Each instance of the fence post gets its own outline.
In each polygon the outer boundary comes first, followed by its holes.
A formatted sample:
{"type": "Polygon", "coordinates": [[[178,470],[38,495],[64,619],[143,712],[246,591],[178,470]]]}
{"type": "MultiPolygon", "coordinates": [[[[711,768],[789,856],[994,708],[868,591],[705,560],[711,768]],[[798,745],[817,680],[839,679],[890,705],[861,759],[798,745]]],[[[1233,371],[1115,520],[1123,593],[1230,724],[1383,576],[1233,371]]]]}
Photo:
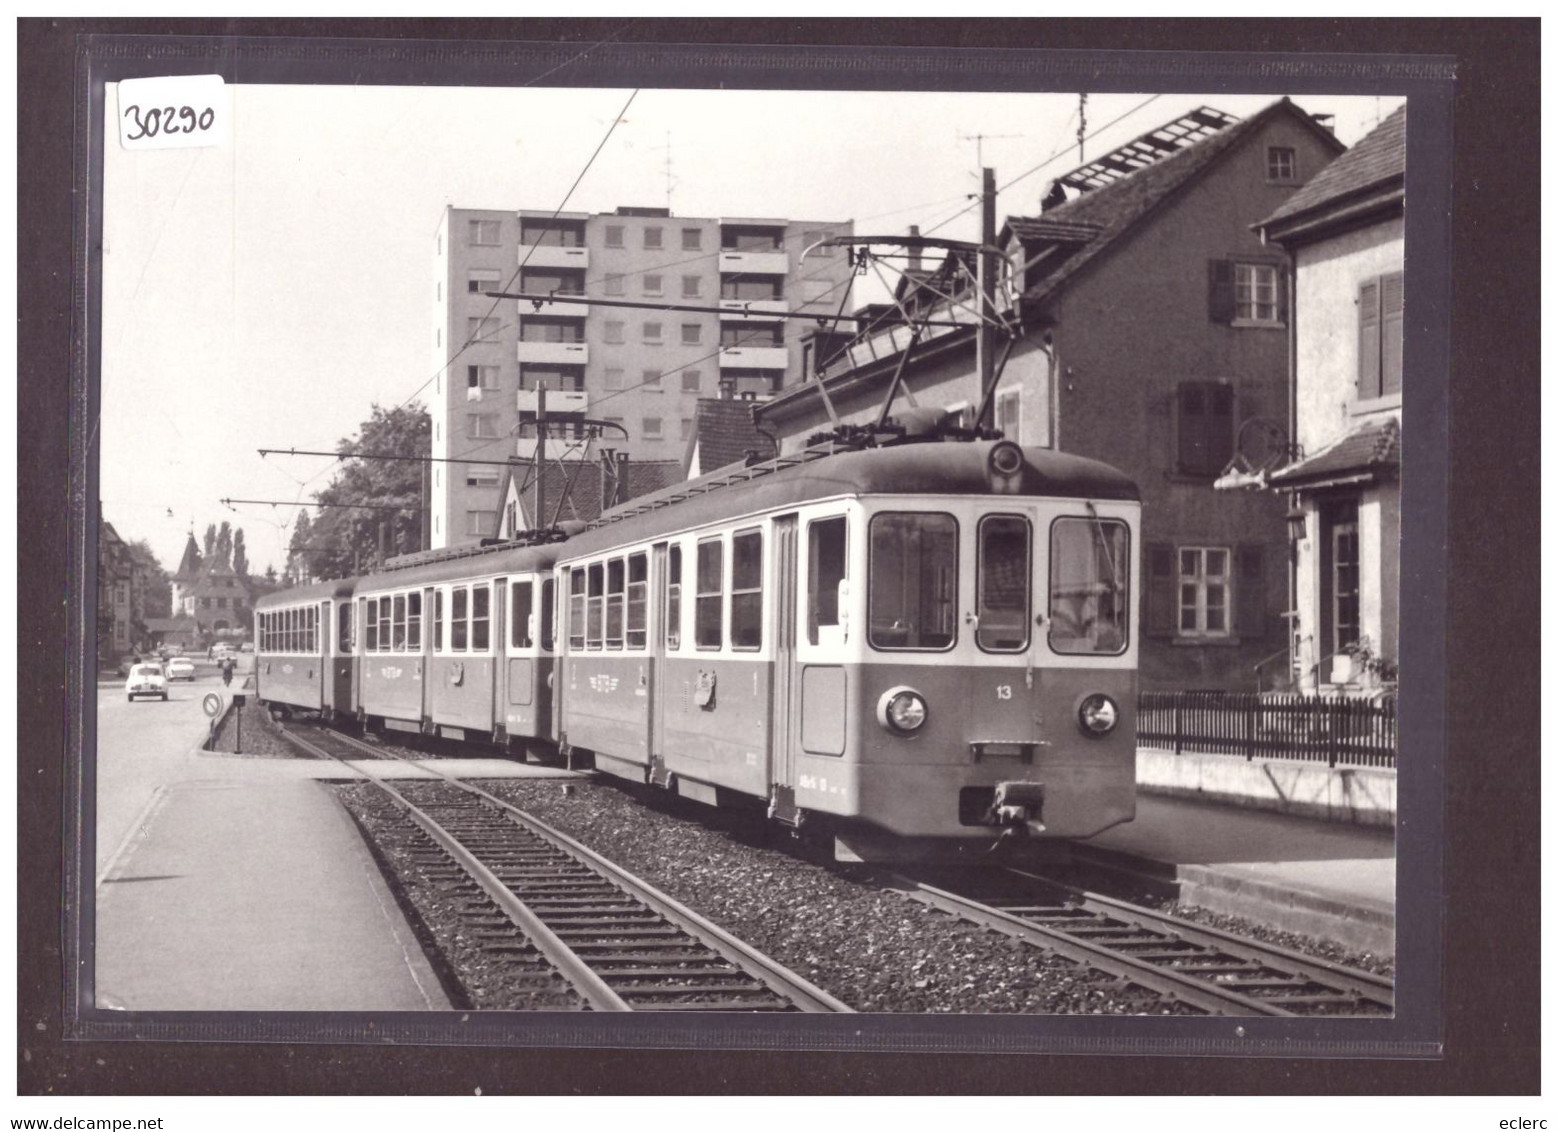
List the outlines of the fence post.
{"type": "Polygon", "coordinates": [[[1246,716],[1246,761],[1252,761],[1255,752],[1256,740],[1256,731],[1260,701],[1258,695],[1249,698],[1246,716]]]}
{"type": "Polygon", "coordinates": [[[1182,740],[1182,728],[1181,717],[1182,703],[1181,696],[1176,694],[1173,701],[1173,748],[1176,755],[1181,754],[1182,740]]]}
{"type": "Polygon", "coordinates": [[[1345,701],[1338,703],[1331,703],[1326,705],[1327,725],[1327,731],[1326,735],[1328,762],[1329,767],[1335,768],[1338,761],[1338,749],[1337,734],[1339,721],[1337,708],[1345,709],[1345,701]]]}

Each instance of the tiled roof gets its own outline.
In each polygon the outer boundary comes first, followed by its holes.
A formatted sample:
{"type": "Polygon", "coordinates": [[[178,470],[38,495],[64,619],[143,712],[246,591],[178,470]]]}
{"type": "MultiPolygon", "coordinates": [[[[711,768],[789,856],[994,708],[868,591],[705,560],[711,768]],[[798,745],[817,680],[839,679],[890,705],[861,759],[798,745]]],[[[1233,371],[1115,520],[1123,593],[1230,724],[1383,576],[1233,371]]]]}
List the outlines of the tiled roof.
{"type": "Polygon", "coordinates": [[[774,442],[768,435],[758,430],[753,419],[753,401],[702,398],[697,404],[693,443],[699,452],[700,470],[710,472],[731,464],[745,462],[748,451],[756,451],[764,459],[777,455],[774,442]]]}
{"type": "Polygon", "coordinates": [[[1339,200],[1393,179],[1405,177],[1406,108],[1404,104],[1351,149],[1339,156],[1296,192],[1261,225],[1269,225],[1323,208],[1339,200]]]}
{"type": "Polygon", "coordinates": [[[1271,473],[1268,482],[1275,487],[1312,485],[1320,481],[1361,476],[1399,468],[1400,460],[1399,424],[1393,417],[1382,422],[1366,426],[1346,436],[1313,456],[1305,458],[1271,473]]]}
{"type": "Polygon", "coordinates": [[[1101,230],[1097,224],[1082,224],[1057,221],[1047,214],[1041,217],[1010,216],[1006,221],[1008,228],[1020,239],[1026,241],[1085,242],[1099,235],[1101,230]]]}
{"type": "Polygon", "coordinates": [[[176,579],[186,579],[195,577],[198,573],[201,565],[201,556],[192,532],[188,536],[178,571],[172,576],[176,579]]]}
{"type": "Polygon", "coordinates": [[[1312,124],[1312,120],[1285,98],[1247,119],[1235,123],[1128,176],[1046,211],[1041,217],[1011,217],[1007,226],[1021,238],[1025,230],[1036,231],[1038,225],[1065,225],[1069,231],[1092,230],[1098,234],[1027,293],[1031,299],[1049,295],[1128,232],[1151,211],[1244,140],[1254,134],[1279,113],[1289,113],[1312,124]]]}

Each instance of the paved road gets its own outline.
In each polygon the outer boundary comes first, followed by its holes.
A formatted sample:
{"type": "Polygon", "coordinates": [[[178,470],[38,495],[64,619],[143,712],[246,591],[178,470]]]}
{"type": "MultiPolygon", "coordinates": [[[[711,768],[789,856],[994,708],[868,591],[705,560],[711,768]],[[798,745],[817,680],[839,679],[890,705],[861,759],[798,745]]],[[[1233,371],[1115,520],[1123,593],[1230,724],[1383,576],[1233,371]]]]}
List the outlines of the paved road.
{"type": "Polygon", "coordinates": [[[224,686],[215,666],[202,657],[196,659],[196,681],[171,683],[168,702],[141,698],[127,703],[122,682],[99,683],[97,696],[96,839],[94,875],[100,878],[109,862],[137,826],[157,792],[162,786],[201,775],[202,769],[195,753],[207,734],[208,720],[200,705],[204,695],[215,690],[227,694],[239,687],[252,662],[252,656],[242,656],[231,689],[224,686]]]}

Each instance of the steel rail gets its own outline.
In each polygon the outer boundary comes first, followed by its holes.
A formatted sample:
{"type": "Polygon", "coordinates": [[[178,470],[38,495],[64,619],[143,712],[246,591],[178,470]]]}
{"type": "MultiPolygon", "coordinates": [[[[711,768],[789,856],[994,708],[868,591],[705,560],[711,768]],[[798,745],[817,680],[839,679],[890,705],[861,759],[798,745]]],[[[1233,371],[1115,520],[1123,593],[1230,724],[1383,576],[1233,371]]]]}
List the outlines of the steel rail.
{"type": "Polygon", "coordinates": [[[332,738],[380,758],[388,756],[410,764],[483,801],[530,834],[562,850],[697,940],[716,954],[804,1012],[827,1013],[853,1013],[851,1007],[723,929],[684,904],[567,835],[482,788],[463,781],[421,761],[377,749],[350,736],[331,732],[332,738]]]}
{"type": "Polygon", "coordinates": [[[386,781],[375,776],[362,767],[355,766],[293,732],[283,729],[290,740],[310,752],[346,766],[383,791],[479,885],[486,894],[527,936],[537,949],[595,1010],[611,1012],[632,1009],[586,963],[522,902],[478,859],[438,823],[386,781]]]}
{"type": "Polygon", "coordinates": [[[1319,974],[1336,989],[1394,1011],[1394,981],[1386,976],[1345,966],[1326,959],[1307,955],[1279,945],[1253,940],[1213,927],[1177,919],[1110,897],[1084,890],[1057,880],[1013,868],[1009,872],[1068,892],[1079,898],[1079,908],[1095,908],[1152,931],[1171,933],[1181,940],[1223,950],[1237,958],[1259,963],[1295,976],[1315,979],[1319,974]]]}
{"type": "Polygon", "coordinates": [[[965,920],[1037,946],[1128,981],[1170,999],[1216,1015],[1255,1016],[1260,1015],[1285,1016],[1287,1012],[1240,993],[1216,988],[1201,980],[1140,962],[1106,947],[1024,920],[1013,914],[942,889],[895,874],[887,874],[886,883],[911,898],[965,920]]]}

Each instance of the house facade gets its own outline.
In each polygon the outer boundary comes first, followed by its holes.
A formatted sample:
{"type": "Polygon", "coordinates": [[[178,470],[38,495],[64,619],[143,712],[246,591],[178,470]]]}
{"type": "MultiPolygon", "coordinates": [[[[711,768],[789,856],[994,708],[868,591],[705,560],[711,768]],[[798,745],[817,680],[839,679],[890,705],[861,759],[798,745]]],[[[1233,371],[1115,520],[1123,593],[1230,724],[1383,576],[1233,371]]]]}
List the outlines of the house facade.
{"type": "Polygon", "coordinates": [[[1295,283],[1294,408],[1300,457],[1268,475],[1268,488],[1288,499],[1295,542],[1293,677],[1305,690],[1364,693],[1394,680],[1399,626],[1400,450],[1406,291],[1404,229],[1406,109],[1404,105],[1256,227],[1268,242],[1291,253],[1295,283]]]}
{"type": "MultiPolygon", "coordinates": [[[[436,377],[432,397],[433,455],[443,460],[527,460],[535,450],[539,390],[550,393],[547,412],[610,422],[605,442],[637,462],[678,460],[693,431],[696,401],[712,396],[767,397],[798,377],[801,323],[778,316],[797,310],[833,315],[851,271],[842,249],[819,248],[803,258],[803,252],[831,236],[850,233],[850,222],[750,217],[676,217],[664,208],[621,208],[609,214],[447,208],[435,233],[433,326],[429,328],[436,377]],[[493,292],[549,295],[592,302],[494,300],[493,292]]],[[[431,484],[430,546],[438,548],[476,542],[496,531],[503,508],[500,466],[434,463],[431,484]]],[[[548,459],[585,457],[584,428],[565,421],[546,443],[548,459]]]]}
{"type": "MultiPolygon", "coordinates": [[[[1059,179],[1041,215],[1009,217],[999,237],[1012,279],[1007,304],[1016,328],[987,419],[1018,442],[1096,458],[1122,469],[1139,484],[1143,501],[1141,683],[1147,689],[1254,688],[1259,665],[1285,657],[1287,539],[1284,502],[1266,493],[1217,493],[1212,484],[1240,454],[1286,443],[1288,356],[1285,252],[1262,242],[1250,225],[1275,211],[1340,152],[1341,143],[1294,104],[1284,100],[1241,122],[1207,108],[1184,116],[1059,179]]],[[[915,403],[971,418],[983,395],[975,357],[975,329],[927,328],[902,376],[915,403]]],[[[841,367],[822,376],[835,412],[845,422],[861,422],[877,414],[909,333],[901,324],[850,348],[841,367]]],[[[791,451],[830,422],[827,408],[814,382],[788,391],[756,410],[757,423],[791,451]]],[[[936,318],[956,322],[955,307],[942,305],[936,318]]]]}

